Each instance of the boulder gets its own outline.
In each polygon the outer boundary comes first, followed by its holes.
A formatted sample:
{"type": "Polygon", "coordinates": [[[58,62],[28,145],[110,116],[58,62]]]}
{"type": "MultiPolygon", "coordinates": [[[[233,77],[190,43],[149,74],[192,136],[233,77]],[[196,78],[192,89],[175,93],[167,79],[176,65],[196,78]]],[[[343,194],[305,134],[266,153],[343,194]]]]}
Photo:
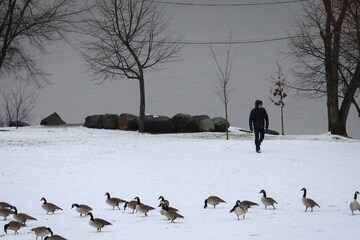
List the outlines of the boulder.
{"type": "Polygon", "coordinates": [[[188,133],[195,132],[195,124],[192,116],[191,115],[179,113],[172,117],[173,131],[173,132],[178,133],[188,133]]]}
{"type": "Polygon", "coordinates": [[[274,130],[268,129],[264,132],[267,134],[272,135],[279,135],[279,132],[278,132],[274,130]]]}
{"type": "Polygon", "coordinates": [[[21,121],[12,121],[9,123],[9,127],[25,127],[30,126],[29,124],[21,121]]]}
{"type": "Polygon", "coordinates": [[[134,115],[125,113],[122,113],[117,119],[117,125],[118,129],[122,130],[137,131],[138,129],[137,121],[138,117],[134,115]]]}
{"type": "Polygon", "coordinates": [[[105,129],[118,129],[117,122],[117,120],[119,116],[115,114],[106,114],[102,117],[101,121],[102,119],[102,127],[105,129]]]}
{"type": "Polygon", "coordinates": [[[214,122],[215,127],[214,131],[217,132],[227,132],[225,131],[229,128],[230,124],[222,117],[216,117],[212,119],[213,124],[214,122]]]}
{"type": "Polygon", "coordinates": [[[144,124],[145,132],[152,133],[172,133],[172,128],[173,130],[171,118],[164,116],[151,115],[147,115],[146,117],[145,115],[144,124]]]}
{"type": "Polygon", "coordinates": [[[85,120],[84,127],[90,128],[94,128],[99,129],[103,128],[102,121],[102,119],[104,115],[92,115],[85,118],[85,120]]]}
{"type": "Polygon", "coordinates": [[[54,126],[58,125],[62,125],[66,124],[56,112],[54,112],[54,113],[50,115],[42,120],[41,119],[40,125],[54,126]]]}
{"type": "Polygon", "coordinates": [[[193,118],[195,125],[195,131],[200,132],[210,132],[214,130],[215,129],[215,125],[209,116],[205,115],[196,115],[198,116],[193,116],[193,118]]]}

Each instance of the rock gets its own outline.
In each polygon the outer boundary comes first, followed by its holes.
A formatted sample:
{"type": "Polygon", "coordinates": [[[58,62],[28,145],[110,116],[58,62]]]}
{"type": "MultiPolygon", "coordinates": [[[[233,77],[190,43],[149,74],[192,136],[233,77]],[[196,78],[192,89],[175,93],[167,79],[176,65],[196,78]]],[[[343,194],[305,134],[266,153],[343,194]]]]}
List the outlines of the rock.
{"type": "Polygon", "coordinates": [[[42,120],[41,119],[40,125],[54,126],[58,125],[62,125],[66,124],[56,112],[54,112],[54,113],[50,115],[42,120]]]}
{"type": "Polygon", "coordinates": [[[115,114],[106,114],[102,117],[101,121],[102,119],[102,127],[105,129],[118,129],[117,122],[117,120],[119,116],[115,114]]]}
{"type": "Polygon", "coordinates": [[[145,132],[152,133],[172,133],[172,128],[173,130],[171,118],[164,116],[150,115],[146,115],[145,118],[144,122],[145,132]]]}
{"type": "Polygon", "coordinates": [[[138,117],[134,115],[125,113],[122,113],[117,119],[117,125],[118,129],[122,130],[137,131],[138,131],[137,119],[138,117]]]}
{"type": "Polygon", "coordinates": [[[280,135],[279,132],[278,132],[274,130],[268,129],[264,132],[267,134],[272,135],[280,135]]]}
{"type": "Polygon", "coordinates": [[[193,118],[195,125],[195,131],[200,132],[210,132],[214,130],[215,129],[215,125],[212,120],[211,120],[209,116],[205,115],[196,115],[198,116],[193,116],[193,118]]]}
{"type": "Polygon", "coordinates": [[[213,124],[214,122],[215,127],[214,131],[217,132],[227,132],[225,131],[229,128],[230,124],[222,117],[216,117],[212,119],[213,124]]]}
{"type": "Polygon", "coordinates": [[[85,118],[85,120],[84,127],[90,128],[94,128],[99,129],[103,128],[102,121],[102,119],[104,115],[92,115],[85,118]]]}
{"type": "Polygon", "coordinates": [[[195,132],[195,124],[192,116],[191,115],[179,113],[172,117],[173,131],[173,132],[178,133],[188,133],[195,132]]]}
{"type": "Polygon", "coordinates": [[[29,124],[24,122],[18,121],[13,121],[9,123],[9,127],[25,127],[30,126],[29,124]]]}

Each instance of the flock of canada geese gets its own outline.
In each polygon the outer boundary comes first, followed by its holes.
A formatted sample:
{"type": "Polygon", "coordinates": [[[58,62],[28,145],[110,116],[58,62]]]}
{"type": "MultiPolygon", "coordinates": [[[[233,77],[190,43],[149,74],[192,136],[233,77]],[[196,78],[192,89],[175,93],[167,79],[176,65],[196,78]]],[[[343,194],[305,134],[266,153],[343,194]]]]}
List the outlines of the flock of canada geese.
{"type": "MultiPolygon", "coordinates": [[[[9,230],[14,231],[14,234],[18,234],[19,229],[26,226],[26,221],[37,220],[37,219],[27,214],[18,212],[16,207],[6,202],[0,202],[0,215],[6,220],[9,215],[13,215],[13,219],[4,225],[4,232],[7,234],[9,230]]],[[[119,198],[113,197],[112,198],[108,192],[105,194],[106,198],[106,203],[114,209],[116,208],[120,210],[120,205],[124,205],[123,207],[124,211],[128,208],[132,210],[132,213],[138,212],[147,216],[147,213],[155,208],[141,202],[139,197],[135,197],[134,200],[130,201],[129,202],[119,198]]],[[[80,217],[85,216],[90,216],[89,225],[95,228],[99,233],[105,226],[112,225],[110,222],[100,218],[94,218],[92,211],[93,209],[87,205],[74,203],[71,208],[75,208],[76,212],[80,214],[80,217]]],[[[169,201],[162,196],[157,199],[160,200],[159,207],[161,207],[160,214],[172,223],[177,219],[185,217],[178,213],[178,209],[171,207],[169,201]]],[[[40,237],[43,240],[66,240],[65,238],[59,235],[53,234],[51,228],[44,226],[41,226],[30,229],[36,236],[36,240],[40,237]]],[[[243,201],[237,200],[230,212],[236,214],[238,221],[241,215],[243,219],[249,208],[253,206],[258,206],[258,204],[254,202],[246,200],[243,201]]],[[[302,202],[305,207],[305,213],[310,208],[312,213],[314,207],[321,207],[312,199],[307,197],[307,192],[306,187],[300,190],[303,191],[302,202]]],[[[52,213],[53,215],[57,211],[62,211],[63,209],[53,203],[48,202],[44,197],[39,201],[42,201],[41,207],[45,210],[46,214],[52,213]]],[[[275,210],[275,204],[278,204],[276,200],[267,196],[265,190],[262,190],[258,193],[262,194],[261,201],[265,208],[271,207],[275,210]]],[[[225,203],[224,200],[217,196],[209,196],[204,202],[204,209],[211,205],[215,208],[219,203],[225,203]]],[[[350,209],[353,215],[355,211],[360,211],[360,206],[357,200],[358,191],[356,191],[353,200],[350,204],[350,209]]]]}

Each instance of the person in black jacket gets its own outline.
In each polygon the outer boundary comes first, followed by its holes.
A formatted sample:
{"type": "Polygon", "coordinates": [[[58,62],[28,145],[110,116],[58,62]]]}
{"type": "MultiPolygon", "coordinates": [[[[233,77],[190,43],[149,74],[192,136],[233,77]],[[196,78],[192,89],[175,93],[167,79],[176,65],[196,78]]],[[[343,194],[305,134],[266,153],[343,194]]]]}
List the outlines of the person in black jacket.
{"type": "Polygon", "coordinates": [[[256,99],[255,104],[255,108],[251,110],[249,118],[249,125],[250,131],[255,133],[255,140],[256,152],[260,153],[260,146],[263,140],[264,140],[264,136],[265,130],[267,130],[269,125],[269,121],[267,112],[266,112],[265,108],[262,107],[262,101],[256,99]]]}

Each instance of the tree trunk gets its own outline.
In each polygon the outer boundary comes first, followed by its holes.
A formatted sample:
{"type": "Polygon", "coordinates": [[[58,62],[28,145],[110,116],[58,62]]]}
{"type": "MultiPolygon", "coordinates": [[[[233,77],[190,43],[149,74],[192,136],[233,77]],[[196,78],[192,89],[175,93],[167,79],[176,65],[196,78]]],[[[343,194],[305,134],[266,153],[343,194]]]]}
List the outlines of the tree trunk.
{"type": "Polygon", "coordinates": [[[281,107],[281,125],[282,133],[280,134],[284,135],[284,126],[283,111],[283,104],[281,107]]]}
{"type": "Polygon", "coordinates": [[[325,58],[324,62],[326,75],[327,99],[328,121],[329,125],[328,127],[332,134],[347,136],[346,131],[346,119],[341,119],[340,115],[338,90],[339,86],[339,67],[340,45],[340,34],[342,26],[343,21],[348,7],[348,1],[346,0],[344,2],[340,13],[337,20],[334,17],[330,0],[323,0],[324,6],[326,10],[326,21],[325,32],[326,33],[322,32],[322,36],[324,44],[325,58]]]}
{"type": "MultiPolygon", "coordinates": [[[[226,101],[225,102],[225,113],[226,125],[228,122],[228,105],[226,101]]],[[[229,134],[228,125],[226,128],[226,140],[230,139],[229,138],[229,134]]]]}
{"type": "Polygon", "coordinates": [[[144,76],[142,73],[143,71],[141,70],[140,78],[139,79],[140,97],[140,105],[139,122],[139,131],[140,133],[144,133],[145,131],[145,123],[144,125],[145,117],[145,85],[144,76]]]}

